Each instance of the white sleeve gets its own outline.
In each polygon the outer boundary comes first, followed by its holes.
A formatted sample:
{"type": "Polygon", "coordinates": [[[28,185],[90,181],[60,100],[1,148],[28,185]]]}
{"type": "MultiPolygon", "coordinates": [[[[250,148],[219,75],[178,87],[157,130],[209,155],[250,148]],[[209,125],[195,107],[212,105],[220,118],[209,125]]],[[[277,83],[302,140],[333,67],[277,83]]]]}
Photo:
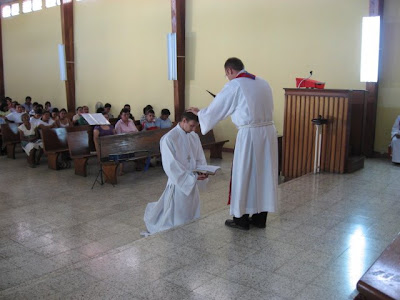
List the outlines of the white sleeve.
{"type": "MultiPolygon", "coordinates": [[[[196,133],[197,148],[196,149],[196,167],[204,165],[207,165],[207,163],[203,149],[200,139],[196,133]]],[[[209,180],[208,177],[207,179],[200,181],[197,182],[197,183],[199,190],[203,191],[206,190],[207,184],[209,180]]]]}
{"type": "Polygon", "coordinates": [[[399,125],[400,120],[400,116],[398,116],[395,121],[392,128],[391,137],[392,138],[397,134],[400,132],[400,123],[399,125]]]}
{"type": "Polygon", "coordinates": [[[162,138],[160,143],[162,162],[163,168],[168,177],[170,181],[178,187],[185,195],[189,195],[191,193],[197,182],[197,175],[191,171],[186,169],[176,158],[176,153],[173,141],[167,138],[162,138]]]}
{"type": "Polygon", "coordinates": [[[228,82],[220,92],[218,93],[210,105],[206,108],[200,110],[198,114],[199,120],[200,125],[202,134],[204,135],[212,129],[213,129],[218,122],[225,119],[233,113],[236,107],[238,97],[239,89],[240,85],[233,81],[228,82]]]}

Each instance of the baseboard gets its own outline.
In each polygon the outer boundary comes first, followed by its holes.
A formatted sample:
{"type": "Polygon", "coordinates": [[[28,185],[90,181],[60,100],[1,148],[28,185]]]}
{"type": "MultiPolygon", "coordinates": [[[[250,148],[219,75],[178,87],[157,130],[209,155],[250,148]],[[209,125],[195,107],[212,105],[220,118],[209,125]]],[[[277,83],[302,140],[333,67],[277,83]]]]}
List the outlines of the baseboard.
{"type": "Polygon", "coordinates": [[[223,147],[222,150],[223,152],[234,153],[234,149],[232,148],[227,148],[223,147]]]}
{"type": "Polygon", "coordinates": [[[391,158],[388,153],[384,152],[386,153],[382,153],[374,151],[371,157],[372,158],[380,158],[391,159],[391,158]]]}

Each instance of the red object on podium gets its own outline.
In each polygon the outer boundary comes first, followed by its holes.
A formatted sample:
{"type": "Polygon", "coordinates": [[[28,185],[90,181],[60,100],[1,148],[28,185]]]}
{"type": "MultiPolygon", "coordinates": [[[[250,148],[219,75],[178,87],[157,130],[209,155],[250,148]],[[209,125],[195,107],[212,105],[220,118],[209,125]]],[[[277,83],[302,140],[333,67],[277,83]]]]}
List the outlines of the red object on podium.
{"type": "Polygon", "coordinates": [[[325,87],[325,83],[310,79],[302,78],[296,78],[296,87],[299,88],[303,87],[305,88],[309,88],[324,89],[325,87]],[[299,85],[300,83],[300,87],[299,85]]]}

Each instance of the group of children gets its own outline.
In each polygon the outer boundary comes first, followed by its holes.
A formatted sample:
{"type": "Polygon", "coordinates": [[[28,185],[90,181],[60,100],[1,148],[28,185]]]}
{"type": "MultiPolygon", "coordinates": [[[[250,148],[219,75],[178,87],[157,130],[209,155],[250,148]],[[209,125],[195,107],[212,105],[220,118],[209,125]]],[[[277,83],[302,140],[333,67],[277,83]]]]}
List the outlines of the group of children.
{"type": "Polygon", "coordinates": [[[155,117],[155,113],[152,106],[151,105],[147,105],[143,110],[143,114],[140,120],[143,130],[150,130],[161,129],[170,128],[172,127],[172,123],[170,119],[169,120],[170,112],[168,109],[163,109],[162,108],[160,117],[158,118],[155,117]]]}

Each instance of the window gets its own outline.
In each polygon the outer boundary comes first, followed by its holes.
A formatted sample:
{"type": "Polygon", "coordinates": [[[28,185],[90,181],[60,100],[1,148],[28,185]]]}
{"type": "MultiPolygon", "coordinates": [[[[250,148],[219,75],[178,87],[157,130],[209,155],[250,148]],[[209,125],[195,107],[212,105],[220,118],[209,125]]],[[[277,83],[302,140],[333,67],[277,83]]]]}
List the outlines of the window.
{"type": "Polygon", "coordinates": [[[60,1],[62,0],[45,0],[45,4],[46,8],[48,8],[56,6],[56,5],[60,5],[60,1]]]}
{"type": "Polygon", "coordinates": [[[24,13],[28,13],[32,11],[32,1],[30,0],[24,0],[22,3],[22,12],[24,13]]]}
{"type": "Polygon", "coordinates": [[[5,18],[10,17],[11,15],[11,6],[9,5],[5,5],[4,7],[3,5],[2,12],[2,17],[5,18]]]}
{"type": "Polygon", "coordinates": [[[14,16],[19,15],[20,11],[20,7],[19,3],[15,3],[11,5],[11,15],[14,16]]]}
{"type": "Polygon", "coordinates": [[[32,0],[32,9],[33,11],[37,11],[42,9],[42,0],[32,0]]]}
{"type": "Polygon", "coordinates": [[[373,17],[364,17],[362,25],[362,35],[361,56],[360,82],[378,82],[379,56],[380,32],[380,16],[375,16],[373,17]]]}

